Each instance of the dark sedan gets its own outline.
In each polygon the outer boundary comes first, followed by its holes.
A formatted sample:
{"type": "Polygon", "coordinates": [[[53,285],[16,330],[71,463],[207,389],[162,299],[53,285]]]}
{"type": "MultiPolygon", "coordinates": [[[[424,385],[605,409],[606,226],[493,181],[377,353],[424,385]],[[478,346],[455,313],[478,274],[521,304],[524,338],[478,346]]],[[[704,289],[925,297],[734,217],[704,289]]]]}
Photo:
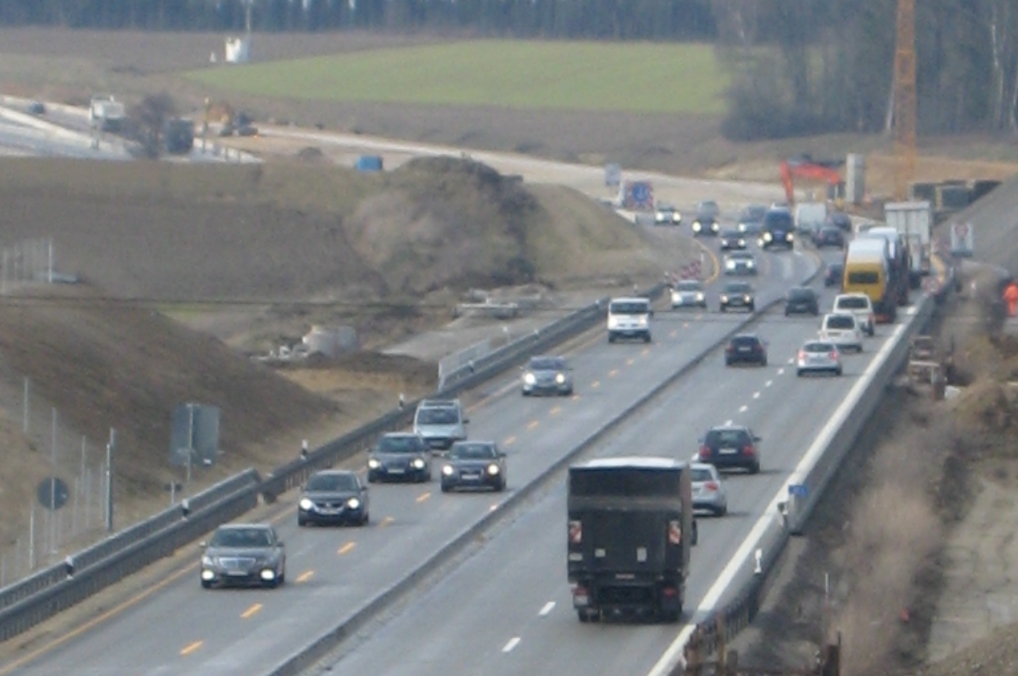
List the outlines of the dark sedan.
{"type": "Polygon", "coordinates": [[[753,474],[760,472],[760,454],[757,445],[761,438],[755,435],[750,428],[743,426],[721,426],[710,429],[700,441],[701,446],[698,455],[698,461],[712,464],[719,469],[742,468],[753,474]]]}
{"type": "Polygon", "coordinates": [[[723,230],[720,235],[719,244],[721,250],[742,250],[747,248],[747,241],[745,235],[735,230],[723,230]]]}
{"type": "Polygon", "coordinates": [[[853,228],[851,219],[849,215],[843,212],[830,212],[826,218],[825,225],[837,228],[847,233],[852,232],[853,228]]]}
{"type": "Polygon", "coordinates": [[[825,287],[836,287],[841,288],[843,279],[843,264],[835,263],[827,266],[824,277],[824,283],[825,287]]]}
{"type": "Polygon", "coordinates": [[[310,524],[342,524],[364,526],[369,522],[369,504],[368,489],[355,472],[344,470],[323,470],[311,476],[304,488],[298,502],[298,527],[310,524]]]}
{"type": "Polygon", "coordinates": [[[473,488],[489,487],[499,492],[504,491],[507,483],[505,454],[500,450],[495,442],[485,441],[465,441],[454,443],[442,468],[441,489],[445,493],[458,488],[475,487],[473,488]]]}
{"type": "Polygon", "coordinates": [[[813,243],[818,248],[822,248],[827,246],[831,246],[841,248],[845,247],[845,240],[843,232],[839,228],[835,227],[826,226],[816,231],[813,236],[813,243]]]}
{"type": "Polygon", "coordinates": [[[719,234],[720,230],[720,225],[716,216],[708,214],[698,214],[692,223],[691,228],[694,236],[708,235],[715,236],[719,234]]]}
{"type": "Polygon", "coordinates": [[[409,433],[387,433],[380,438],[368,459],[368,482],[384,480],[407,480],[423,482],[431,481],[431,451],[426,441],[420,435],[409,433]]]}
{"type": "Polygon", "coordinates": [[[228,524],[218,527],[208,543],[200,543],[204,550],[201,560],[201,585],[206,589],[216,586],[266,586],[274,588],[285,583],[286,554],[282,542],[271,525],[261,524],[228,524]]]}
{"type": "Polygon", "coordinates": [[[810,314],[815,316],[819,314],[819,300],[816,291],[808,287],[792,287],[786,294],[784,312],[786,316],[803,313],[810,314]]]}
{"type": "Polygon", "coordinates": [[[725,284],[719,299],[721,312],[726,312],[730,309],[735,308],[743,308],[753,312],[755,309],[755,295],[752,285],[747,282],[741,281],[733,281],[725,284]]]}
{"type": "Polygon", "coordinates": [[[767,350],[764,341],[758,336],[754,334],[741,334],[731,337],[725,349],[725,366],[743,363],[756,364],[762,366],[767,366],[767,350]]]}

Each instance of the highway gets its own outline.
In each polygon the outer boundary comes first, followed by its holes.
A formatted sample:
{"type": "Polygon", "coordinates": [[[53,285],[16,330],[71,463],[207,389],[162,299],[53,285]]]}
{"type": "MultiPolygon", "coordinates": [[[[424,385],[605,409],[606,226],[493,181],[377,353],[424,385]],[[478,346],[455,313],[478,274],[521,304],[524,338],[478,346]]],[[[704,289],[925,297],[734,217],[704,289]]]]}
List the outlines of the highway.
{"type": "MultiPolygon", "coordinates": [[[[119,675],[265,673],[280,660],[353,613],[502,502],[506,496],[495,494],[440,494],[436,480],[428,485],[372,485],[372,526],[362,529],[297,529],[292,512],[278,525],[288,551],[287,585],[277,590],[201,590],[194,568],[167,582],[145,599],[77,634],[65,636],[18,661],[0,666],[0,673],[119,675]]],[[[711,313],[659,311],[654,320],[655,342],[608,345],[603,331],[571,357],[577,392],[572,398],[523,399],[509,378],[494,385],[504,393],[490,397],[471,412],[470,437],[497,440],[509,454],[509,493],[531,481],[591,434],[680,369],[733,327],[740,316],[717,314],[717,283],[710,287],[711,313]]],[[[699,428],[718,420],[719,412],[738,417],[736,402],[752,387],[763,393],[788,391],[774,369],[723,373],[713,359],[678,386],[675,409],[663,406],[638,419],[636,436],[682,454],[692,453],[699,428]],[[692,420],[693,410],[702,422],[677,435],[675,420],[692,420]]],[[[576,618],[563,612],[564,566],[557,558],[548,558],[551,576],[530,570],[534,583],[508,584],[494,576],[492,583],[514,606],[498,616],[491,637],[510,629],[508,622],[530,600],[531,592],[559,601],[555,619],[576,618]]],[[[759,306],[816,270],[813,257],[797,253],[760,254],[767,275],[757,281],[759,306]]],[[[768,471],[741,495],[733,495],[733,512],[750,511],[779,480],[784,467],[800,449],[796,445],[771,450],[765,461],[768,471]]],[[[737,545],[739,516],[732,516],[715,536],[713,524],[705,524],[699,557],[715,547],[718,562],[737,545]]],[[[814,320],[775,323],[774,354],[791,354],[791,345],[817,329],[814,320]]],[[[517,565],[562,550],[557,538],[531,532],[533,542],[518,548],[517,565]]],[[[561,535],[560,516],[543,500],[538,509],[518,522],[509,533],[532,524],[561,535]]],[[[467,617],[455,617],[424,627],[424,635],[451,636],[458,631],[481,631],[467,617]]],[[[779,398],[761,395],[761,402],[778,412],[771,425],[761,427],[765,436],[802,412],[781,408],[779,398]]],[[[837,399],[842,383],[803,383],[818,393],[817,405],[837,399]]],[[[402,651],[392,661],[417,664],[402,651]]],[[[804,427],[803,445],[813,432],[804,427]]],[[[356,659],[371,659],[372,649],[356,659]]]]}
{"type": "MultiPolygon", "coordinates": [[[[333,673],[438,676],[450,674],[504,676],[527,673],[641,676],[647,674],[683,628],[679,625],[614,623],[580,624],[572,607],[565,571],[566,499],[564,473],[533,507],[487,543],[475,555],[371,635],[359,636],[322,663],[333,673]]],[[[818,323],[814,318],[785,318],[779,309],[768,314],[753,327],[769,342],[769,367],[725,368],[720,354],[712,355],[656,401],[649,412],[626,423],[589,457],[637,454],[689,458],[697,450],[697,439],[709,426],[730,421],[751,426],[762,438],[763,472],[757,476],[733,474],[726,478],[730,510],[726,518],[699,518],[699,543],[693,550],[685,616],[688,620],[772,497],[778,492],[825,423],[892,329],[879,326],[877,337],[868,341],[865,354],[846,356],[845,376],[798,378],[789,362],[805,338],[815,335],[818,323]]],[[[827,292],[822,307],[830,307],[834,292],[827,292]]],[[[318,668],[307,673],[326,673],[318,668]]]]}

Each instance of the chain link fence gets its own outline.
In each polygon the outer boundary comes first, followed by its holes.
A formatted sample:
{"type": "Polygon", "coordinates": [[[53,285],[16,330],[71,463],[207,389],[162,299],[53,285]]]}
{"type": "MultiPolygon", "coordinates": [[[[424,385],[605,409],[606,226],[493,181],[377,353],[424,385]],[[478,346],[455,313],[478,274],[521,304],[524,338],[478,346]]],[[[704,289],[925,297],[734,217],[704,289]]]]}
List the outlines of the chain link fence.
{"type": "Polygon", "coordinates": [[[21,241],[0,250],[0,296],[8,295],[27,285],[54,283],[54,247],[52,238],[41,238],[21,241]]]}

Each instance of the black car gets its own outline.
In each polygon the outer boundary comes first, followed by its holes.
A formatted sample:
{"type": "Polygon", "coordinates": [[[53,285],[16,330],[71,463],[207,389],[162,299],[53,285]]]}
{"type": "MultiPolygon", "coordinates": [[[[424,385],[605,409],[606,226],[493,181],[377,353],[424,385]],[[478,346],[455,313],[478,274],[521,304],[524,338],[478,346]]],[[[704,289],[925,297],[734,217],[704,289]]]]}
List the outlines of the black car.
{"type": "Polygon", "coordinates": [[[312,475],[303,489],[298,502],[298,526],[302,527],[309,524],[341,524],[363,526],[370,522],[368,489],[355,472],[344,470],[323,470],[312,475]]]}
{"type": "Polygon", "coordinates": [[[507,483],[505,453],[500,450],[495,442],[487,441],[461,441],[453,444],[442,468],[441,491],[446,492],[463,487],[489,487],[499,492],[504,491],[507,483]]]}
{"type": "Polygon", "coordinates": [[[741,250],[746,249],[747,243],[745,235],[736,230],[725,230],[721,232],[719,242],[721,250],[741,250]]]}
{"type": "Polygon", "coordinates": [[[824,283],[825,287],[836,287],[841,288],[843,279],[843,273],[844,271],[843,264],[839,263],[834,263],[827,266],[824,277],[824,283]]]}
{"type": "Polygon", "coordinates": [[[755,296],[753,288],[749,282],[741,281],[732,281],[725,284],[720,295],[720,311],[725,312],[733,308],[744,308],[751,312],[755,311],[755,296]]]}
{"type": "Polygon", "coordinates": [[[730,366],[734,364],[747,363],[767,366],[767,350],[764,341],[755,334],[740,334],[732,337],[728,342],[725,349],[725,365],[730,366]]]}
{"type": "Polygon", "coordinates": [[[261,586],[273,588],[285,584],[286,558],[284,544],[272,526],[267,524],[225,524],[217,528],[209,541],[199,544],[203,549],[200,565],[200,579],[203,588],[234,586],[261,586]]]}
{"type": "Polygon", "coordinates": [[[426,482],[431,480],[431,453],[429,445],[421,435],[410,433],[387,433],[381,437],[369,455],[367,476],[369,483],[381,480],[406,480],[426,482]]]}
{"type": "Polygon", "coordinates": [[[794,245],[794,234],[795,230],[793,218],[789,210],[784,208],[772,208],[767,211],[764,217],[759,243],[762,249],[767,250],[777,247],[792,249],[794,245]]]}
{"type": "Polygon", "coordinates": [[[848,214],[841,212],[829,212],[824,225],[837,228],[844,232],[850,233],[853,229],[851,219],[848,214]]]}
{"type": "Polygon", "coordinates": [[[699,236],[706,235],[715,236],[719,234],[720,230],[720,225],[716,216],[704,213],[697,214],[691,226],[692,232],[694,236],[699,236]]]}
{"type": "Polygon", "coordinates": [[[842,230],[836,227],[825,226],[817,230],[813,235],[813,239],[814,245],[818,248],[822,248],[826,246],[833,246],[842,249],[845,245],[845,239],[842,230]]]}
{"type": "Polygon", "coordinates": [[[712,464],[719,469],[742,468],[753,474],[760,472],[760,457],[757,445],[761,438],[755,435],[750,428],[743,426],[718,426],[710,429],[700,441],[700,449],[698,455],[700,461],[712,464]]]}
{"type": "Polygon", "coordinates": [[[788,316],[792,314],[805,313],[810,314],[815,316],[819,314],[819,300],[816,291],[808,287],[793,287],[786,293],[784,314],[788,316]]]}
{"type": "Polygon", "coordinates": [[[739,232],[749,235],[755,235],[760,233],[767,207],[763,205],[749,205],[742,210],[739,215],[737,228],[739,232]]]}

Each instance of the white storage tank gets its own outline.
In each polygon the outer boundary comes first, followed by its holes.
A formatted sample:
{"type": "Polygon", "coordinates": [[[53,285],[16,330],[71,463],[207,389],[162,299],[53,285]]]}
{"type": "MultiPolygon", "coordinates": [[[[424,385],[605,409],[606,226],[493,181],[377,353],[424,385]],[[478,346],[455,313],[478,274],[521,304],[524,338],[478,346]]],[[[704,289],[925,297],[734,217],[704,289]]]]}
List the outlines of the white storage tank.
{"type": "Polygon", "coordinates": [[[250,47],[251,39],[249,34],[242,37],[227,37],[225,43],[225,61],[229,63],[245,63],[249,61],[250,57],[250,47]]]}

